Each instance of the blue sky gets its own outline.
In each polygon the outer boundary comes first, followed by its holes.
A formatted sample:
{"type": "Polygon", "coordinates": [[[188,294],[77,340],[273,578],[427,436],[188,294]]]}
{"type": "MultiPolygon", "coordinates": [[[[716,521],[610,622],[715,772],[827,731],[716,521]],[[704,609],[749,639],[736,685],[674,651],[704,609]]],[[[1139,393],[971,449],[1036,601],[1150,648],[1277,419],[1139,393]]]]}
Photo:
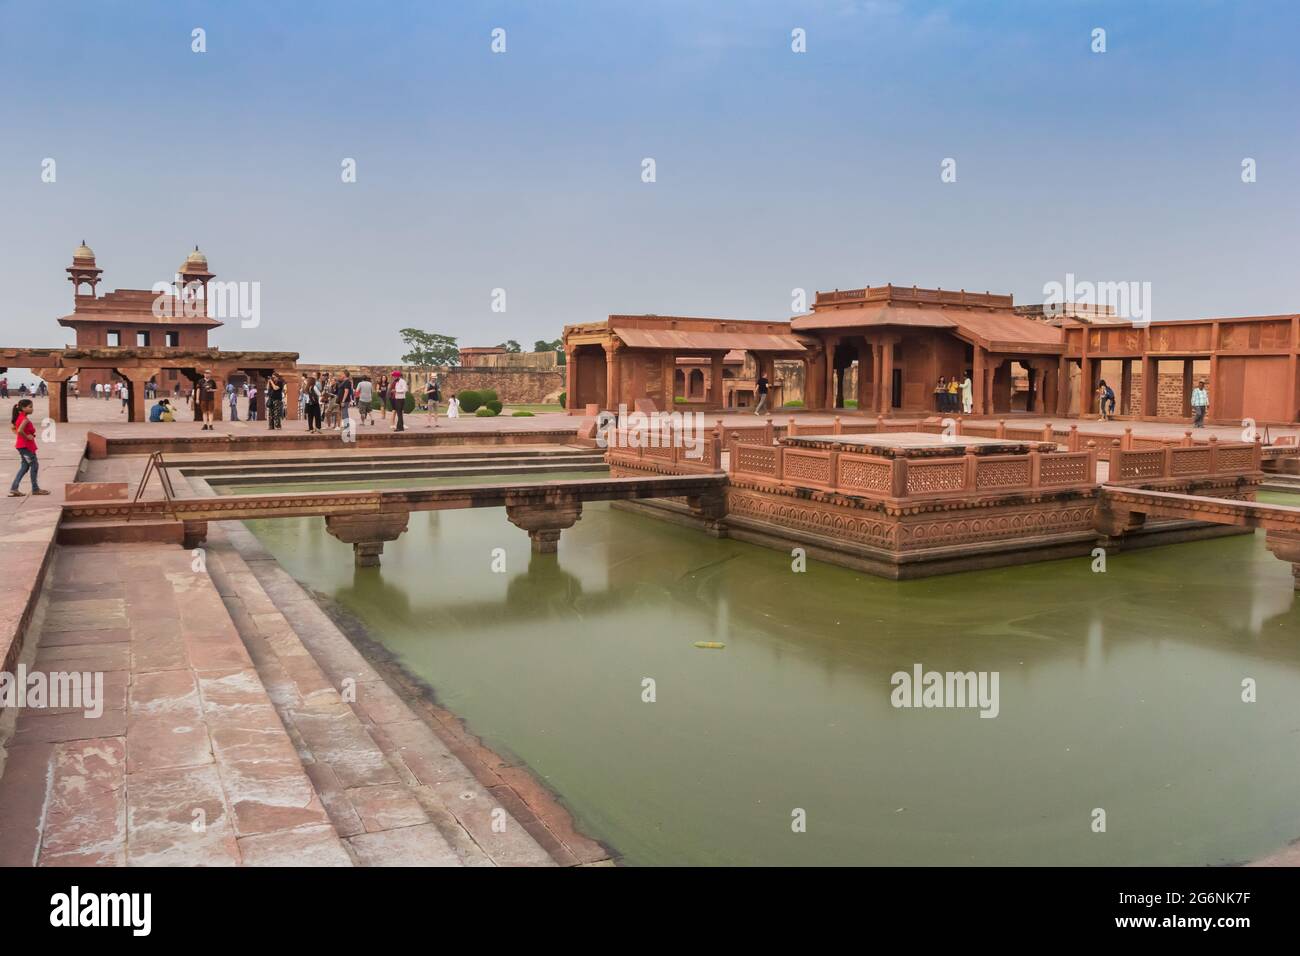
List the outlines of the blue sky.
{"type": "Polygon", "coordinates": [[[169,276],[196,242],[221,279],[261,282],[261,326],[228,325],[213,338],[225,348],[297,350],[306,361],[388,362],[401,353],[397,329],[412,325],[457,336],[463,346],[558,337],[563,325],[621,312],[787,318],[792,291],[893,283],[1012,292],[1018,302],[1041,301],[1044,283],[1066,279],[1151,282],[1154,319],[1298,311],[1293,278],[1300,208],[1298,4],[1257,2],[771,2],[269,3],[0,1],[0,345],[62,345],[68,334],[53,321],[72,307],[64,268],[83,237],[97,250],[106,288],[145,288],[169,276]],[[1241,183],[1242,158],[1257,160],[1258,182],[1241,183]],[[340,182],[343,158],[357,160],[357,183],[340,182]],[[207,53],[190,52],[193,28],[206,29],[207,53]],[[940,162],[956,159],[957,182],[940,182],[940,162]],[[491,30],[505,29],[507,52],[491,53],[491,30]],[[791,52],[792,29],[806,30],[807,53],[791,52]],[[57,182],[41,182],[41,161],[56,159],[57,182]],[[1090,51],[1095,27],[1106,29],[1106,53],[1090,51]],[[655,159],[657,182],[641,182],[643,158],[655,159]],[[491,311],[493,289],[506,289],[506,312],[491,311]]]}

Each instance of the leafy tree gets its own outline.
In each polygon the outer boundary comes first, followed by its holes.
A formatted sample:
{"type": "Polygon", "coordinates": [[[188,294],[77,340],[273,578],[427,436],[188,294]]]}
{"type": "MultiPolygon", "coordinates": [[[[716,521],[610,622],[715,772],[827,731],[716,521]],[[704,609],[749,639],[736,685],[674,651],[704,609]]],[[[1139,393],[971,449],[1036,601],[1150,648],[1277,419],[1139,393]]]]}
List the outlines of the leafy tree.
{"type": "Polygon", "coordinates": [[[520,353],[522,350],[520,344],[514,340],[507,340],[507,341],[498,345],[497,348],[502,348],[509,353],[520,353]]]}
{"type": "Polygon", "coordinates": [[[563,347],[563,342],[562,338],[558,338],[552,341],[542,340],[536,340],[534,347],[534,351],[540,353],[542,352],[553,351],[557,352],[557,365],[565,365],[566,356],[563,347]]]}
{"type": "Polygon", "coordinates": [[[460,364],[459,350],[454,337],[412,328],[406,328],[398,331],[408,351],[401,358],[401,364],[418,366],[424,368],[436,366],[456,366],[460,364]]]}

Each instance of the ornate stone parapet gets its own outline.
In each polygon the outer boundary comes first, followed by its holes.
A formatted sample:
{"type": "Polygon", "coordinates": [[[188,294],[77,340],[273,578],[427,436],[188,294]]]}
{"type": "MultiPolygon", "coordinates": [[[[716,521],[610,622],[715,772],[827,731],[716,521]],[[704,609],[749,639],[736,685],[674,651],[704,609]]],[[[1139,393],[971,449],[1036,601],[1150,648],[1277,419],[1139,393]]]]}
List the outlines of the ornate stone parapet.
{"type": "Polygon", "coordinates": [[[364,514],[335,514],[326,516],[326,529],[333,536],[345,543],[353,544],[356,567],[378,566],[385,542],[396,540],[408,527],[409,511],[364,514]]]}

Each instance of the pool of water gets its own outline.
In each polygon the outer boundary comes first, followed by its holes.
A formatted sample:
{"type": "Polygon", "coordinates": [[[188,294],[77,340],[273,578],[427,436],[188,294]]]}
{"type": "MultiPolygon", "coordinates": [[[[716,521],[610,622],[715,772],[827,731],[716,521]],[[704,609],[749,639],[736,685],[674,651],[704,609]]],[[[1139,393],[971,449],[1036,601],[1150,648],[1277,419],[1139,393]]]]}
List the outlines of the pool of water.
{"type": "MultiPolygon", "coordinates": [[[[589,505],[553,555],[531,555],[528,538],[497,509],[412,514],[409,531],[386,547],[379,569],[354,569],[350,547],[327,535],[321,518],[248,523],[295,578],[347,610],[495,749],[518,756],[564,800],[582,828],[637,864],[1220,864],[1254,859],[1300,836],[1300,613],[1289,567],[1264,550],[1262,533],[1113,555],[1099,574],[1085,558],[897,583],[814,562],[796,573],[790,555],[700,533],[604,505],[589,505]],[[975,709],[904,709],[891,706],[892,674],[924,670],[998,672],[999,714],[984,720],[975,709]],[[1256,682],[1258,702],[1241,700],[1246,679],[1256,682]],[[1092,831],[1096,808],[1105,810],[1105,833],[1092,831]],[[505,571],[492,570],[497,548],[504,550],[505,571]],[[791,823],[802,810],[807,830],[797,833],[791,823]],[[644,700],[646,679],[654,680],[654,702],[644,700]]],[[[1297,505],[1295,496],[1262,495],[1262,499],[1297,505]]]]}

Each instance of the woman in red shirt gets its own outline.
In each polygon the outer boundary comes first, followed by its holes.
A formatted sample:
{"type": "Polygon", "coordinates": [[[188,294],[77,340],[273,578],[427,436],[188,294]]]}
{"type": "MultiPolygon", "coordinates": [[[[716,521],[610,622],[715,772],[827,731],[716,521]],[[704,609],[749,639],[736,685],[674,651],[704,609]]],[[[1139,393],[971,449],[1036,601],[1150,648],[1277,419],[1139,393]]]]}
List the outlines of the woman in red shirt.
{"type": "Polygon", "coordinates": [[[36,430],[31,418],[34,403],[29,399],[23,399],[13,406],[11,423],[16,436],[16,447],[22,462],[17,475],[13,481],[9,493],[10,497],[23,497],[19,489],[22,478],[30,472],[32,491],[32,495],[49,495],[48,491],[40,489],[38,485],[38,471],[37,448],[35,438],[36,430]]]}

